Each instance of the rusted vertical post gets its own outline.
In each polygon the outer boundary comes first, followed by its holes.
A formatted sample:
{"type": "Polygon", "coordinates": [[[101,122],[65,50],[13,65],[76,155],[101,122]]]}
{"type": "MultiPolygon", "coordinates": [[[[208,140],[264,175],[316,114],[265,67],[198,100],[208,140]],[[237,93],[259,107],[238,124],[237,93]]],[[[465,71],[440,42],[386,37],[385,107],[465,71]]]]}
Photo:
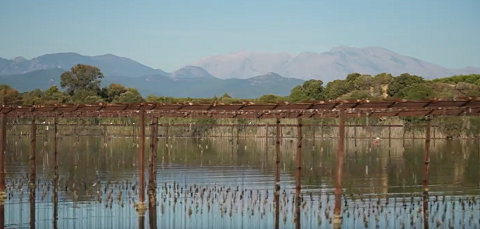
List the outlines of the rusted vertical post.
{"type": "Polygon", "coordinates": [[[54,169],[54,178],[58,178],[58,141],[58,119],[57,114],[55,114],[54,121],[54,155],[53,159],[54,169]]]}
{"type": "Polygon", "coordinates": [[[58,228],[58,178],[59,180],[58,171],[58,114],[55,114],[54,121],[54,156],[53,160],[54,168],[53,187],[53,228],[56,229],[58,228]]]}
{"type": "Polygon", "coordinates": [[[278,117],[276,120],[276,137],[275,158],[275,183],[274,198],[275,214],[274,218],[275,220],[275,228],[279,228],[279,221],[280,215],[279,217],[280,207],[279,199],[280,191],[280,162],[281,156],[280,143],[280,132],[281,134],[280,120],[278,117]]]}
{"type": "Polygon", "coordinates": [[[297,141],[296,162],[296,183],[295,204],[295,227],[296,229],[300,229],[301,228],[300,217],[301,217],[300,210],[301,202],[300,198],[301,186],[301,174],[302,142],[303,138],[302,129],[302,119],[298,117],[297,122],[297,141]]]}
{"type": "Polygon", "coordinates": [[[430,147],[430,140],[431,142],[430,135],[431,117],[426,117],[427,121],[427,123],[425,131],[426,133],[424,151],[424,164],[425,162],[424,170],[424,174],[423,189],[424,195],[428,195],[428,176],[430,159],[429,155],[430,147]]]}
{"type": "Polygon", "coordinates": [[[423,192],[423,204],[422,208],[423,212],[423,221],[424,227],[425,229],[429,228],[428,221],[429,210],[428,209],[428,175],[430,159],[429,155],[430,147],[431,135],[430,137],[431,125],[431,117],[427,116],[426,119],[427,123],[425,131],[425,136],[424,157],[424,171],[423,192]]]}
{"type": "Polygon", "coordinates": [[[145,216],[143,215],[139,215],[138,220],[138,228],[140,229],[144,229],[145,227],[145,216]]]}
{"type": "Polygon", "coordinates": [[[36,209],[36,200],[35,202],[36,196],[35,187],[29,189],[29,220],[30,229],[35,229],[36,227],[36,213],[35,215],[36,209]]]}
{"type": "Polygon", "coordinates": [[[170,155],[169,146],[169,125],[168,122],[165,126],[165,153],[169,155],[170,155]]]}
{"type": "Polygon", "coordinates": [[[29,211],[30,217],[30,228],[34,229],[35,227],[36,216],[35,213],[35,204],[36,190],[35,186],[36,180],[36,161],[35,163],[36,157],[36,120],[35,115],[34,117],[32,113],[31,127],[30,138],[31,136],[30,147],[30,153],[29,157],[30,167],[29,187],[29,201],[30,207],[29,211]]]}
{"type": "Polygon", "coordinates": [[[355,124],[354,131],[354,143],[355,149],[356,151],[357,143],[357,127],[355,124]]]}
{"type": "Polygon", "coordinates": [[[108,138],[107,125],[108,124],[103,124],[103,133],[104,137],[103,135],[104,141],[104,148],[106,148],[108,138]]]}
{"type": "MultiPolygon", "coordinates": [[[[5,166],[6,142],[6,132],[7,118],[6,114],[2,112],[0,115],[1,115],[1,121],[0,126],[1,124],[0,139],[0,229],[4,229],[5,225],[5,218],[4,203],[3,203],[7,196],[6,197],[5,186],[5,166]]],[[[4,90],[3,103],[3,105],[6,105],[6,90],[4,90]]]]}
{"type": "Polygon", "coordinates": [[[342,189],[343,163],[344,151],[345,129],[345,110],[340,108],[339,115],[339,127],[337,144],[336,163],[335,186],[335,195],[334,218],[334,224],[341,224],[341,207],[342,189]]]}
{"type": "Polygon", "coordinates": [[[388,142],[389,152],[391,151],[391,125],[389,125],[388,128],[388,140],[389,138],[388,142]]]}
{"type": "Polygon", "coordinates": [[[371,146],[372,145],[370,141],[372,140],[371,137],[371,129],[369,119],[370,113],[367,113],[366,120],[366,125],[367,135],[368,141],[367,139],[368,145],[368,149],[370,152],[371,146]]]}
{"type": "Polygon", "coordinates": [[[139,129],[140,141],[140,149],[138,153],[138,165],[139,187],[139,194],[138,192],[139,198],[138,196],[139,201],[137,204],[137,212],[139,213],[140,217],[141,218],[144,214],[146,210],[145,201],[144,196],[145,198],[145,191],[144,170],[144,164],[145,142],[145,109],[144,111],[142,107],[139,114],[139,123],[140,131],[139,129]]]}
{"type": "Polygon", "coordinates": [[[156,215],[157,217],[156,208],[156,172],[155,168],[156,158],[157,140],[158,124],[158,117],[152,116],[151,124],[150,128],[151,132],[150,141],[150,153],[149,176],[149,190],[148,194],[149,224],[149,229],[156,229],[156,215]]]}
{"type": "Polygon", "coordinates": [[[402,139],[402,147],[405,148],[405,121],[403,121],[403,125],[402,130],[403,128],[402,139]]]}
{"type": "Polygon", "coordinates": [[[149,167],[149,193],[154,190],[155,185],[154,187],[155,169],[155,158],[156,132],[157,123],[156,122],[156,117],[152,116],[151,120],[150,131],[150,148],[149,167]]]}
{"type": "Polygon", "coordinates": [[[0,154],[0,201],[2,201],[6,198],[5,187],[5,165],[6,145],[6,137],[7,117],[5,113],[1,113],[1,140],[0,145],[1,143],[0,154]]]}
{"type": "Polygon", "coordinates": [[[3,203],[0,203],[0,229],[5,229],[5,207],[3,203]]]}
{"type": "Polygon", "coordinates": [[[268,132],[269,128],[269,124],[266,124],[265,131],[265,152],[267,155],[268,151],[268,136],[269,130],[268,132]]]}
{"type": "Polygon", "coordinates": [[[30,150],[29,159],[30,169],[29,188],[34,189],[35,189],[36,171],[36,122],[36,118],[32,115],[31,125],[30,138],[31,138],[30,145],[30,150]]]}

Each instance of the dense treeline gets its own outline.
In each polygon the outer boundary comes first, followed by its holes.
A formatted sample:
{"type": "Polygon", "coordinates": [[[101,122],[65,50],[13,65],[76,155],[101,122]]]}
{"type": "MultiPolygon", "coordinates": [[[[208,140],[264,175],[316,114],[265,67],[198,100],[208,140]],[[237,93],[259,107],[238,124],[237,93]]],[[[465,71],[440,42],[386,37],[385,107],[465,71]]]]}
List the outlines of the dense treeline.
{"type": "MultiPolygon", "coordinates": [[[[268,94],[255,99],[256,102],[275,102],[279,101],[298,102],[311,100],[342,99],[364,99],[377,100],[391,98],[416,99],[433,98],[450,98],[470,96],[480,96],[480,75],[473,74],[469,75],[463,75],[427,80],[422,77],[405,73],[398,76],[393,76],[387,73],[382,73],[375,76],[352,73],[342,80],[335,80],[324,85],[321,80],[308,80],[292,89],[289,96],[280,96],[268,94]]],[[[60,103],[91,103],[106,102],[110,103],[121,102],[161,102],[165,103],[184,102],[207,102],[220,101],[228,103],[245,101],[242,99],[233,99],[226,93],[220,97],[206,98],[178,98],[149,95],[144,99],[137,89],[114,84],[101,88],[100,84],[103,77],[101,70],[93,66],[79,64],[60,75],[62,91],[54,85],[45,91],[38,89],[27,92],[19,92],[7,85],[0,85],[0,98],[5,97],[8,104],[25,105],[30,105],[60,103]]]]}
{"type": "MultiPolygon", "coordinates": [[[[276,102],[299,102],[313,100],[352,99],[364,99],[377,100],[393,98],[399,98],[412,100],[430,98],[451,98],[471,96],[480,96],[480,75],[473,74],[469,75],[463,75],[427,80],[422,77],[405,73],[398,76],[393,76],[387,73],[382,73],[375,76],[352,73],[342,80],[335,80],[324,85],[321,80],[308,80],[292,89],[288,96],[280,96],[268,94],[253,100],[257,103],[276,102]]],[[[178,98],[150,95],[143,98],[137,89],[117,84],[112,84],[102,88],[100,84],[103,77],[101,70],[93,66],[78,64],[61,75],[61,90],[55,86],[43,91],[39,89],[27,92],[19,92],[7,85],[0,85],[0,98],[5,98],[6,104],[26,105],[76,103],[94,103],[105,102],[109,103],[124,102],[159,102],[166,103],[187,102],[210,103],[216,101],[226,103],[244,102],[246,99],[231,98],[227,93],[219,97],[207,98],[178,98]]],[[[465,122],[464,117],[443,117],[438,120],[442,131],[453,137],[460,136],[465,125],[475,126],[473,132],[477,132],[478,124],[478,119],[471,119],[465,122]]],[[[406,118],[401,121],[407,124],[421,123],[423,118],[406,118]]],[[[216,123],[216,120],[201,120],[205,123],[216,123]]],[[[245,120],[238,120],[239,124],[245,120]]]]}

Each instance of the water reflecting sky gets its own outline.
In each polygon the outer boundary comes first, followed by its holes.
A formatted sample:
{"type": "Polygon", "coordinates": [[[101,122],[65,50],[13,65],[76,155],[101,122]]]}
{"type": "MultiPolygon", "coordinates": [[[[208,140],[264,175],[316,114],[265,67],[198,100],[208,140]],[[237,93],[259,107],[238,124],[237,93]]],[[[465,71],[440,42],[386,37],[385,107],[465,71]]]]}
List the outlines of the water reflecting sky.
{"type": "MultiPolygon", "coordinates": [[[[59,144],[58,204],[54,204],[53,140],[40,136],[37,140],[36,174],[37,180],[34,195],[28,188],[30,138],[10,135],[7,145],[7,192],[9,196],[4,205],[3,214],[6,228],[111,228],[274,228],[275,211],[273,198],[274,194],[274,140],[247,138],[237,139],[219,138],[195,139],[181,138],[171,139],[167,147],[163,139],[159,140],[158,155],[155,165],[156,192],[146,195],[149,209],[143,217],[139,217],[134,206],[138,201],[137,163],[138,139],[126,138],[111,138],[105,146],[101,137],[63,137],[59,144]],[[30,213],[31,209],[36,213],[33,222],[30,213]],[[55,219],[55,208],[59,213],[55,219]]],[[[404,150],[402,140],[392,140],[390,149],[387,140],[381,140],[379,145],[372,146],[370,141],[349,139],[347,143],[347,151],[344,159],[342,212],[343,220],[341,228],[449,228],[479,228],[480,202],[480,162],[478,141],[442,140],[432,140],[430,154],[431,160],[428,177],[429,187],[427,222],[424,222],[423,175],[424,171],[423,140],[406,141],[404,150]]],[[[336,144],[334,140],[314,141],[305,139],[303,143],[302,172],[302,185],[300,222],[301,228],[333,228],[334,184],[336,144]]],[[[294,210],[296,141],[292,139],[283,139],[282,146],[280,208],[279,216],[280,228],[295,228],[294,210]]],[[[148,183],[148,160],[149,150],[147,144],[145,177],[148,183]]]]}

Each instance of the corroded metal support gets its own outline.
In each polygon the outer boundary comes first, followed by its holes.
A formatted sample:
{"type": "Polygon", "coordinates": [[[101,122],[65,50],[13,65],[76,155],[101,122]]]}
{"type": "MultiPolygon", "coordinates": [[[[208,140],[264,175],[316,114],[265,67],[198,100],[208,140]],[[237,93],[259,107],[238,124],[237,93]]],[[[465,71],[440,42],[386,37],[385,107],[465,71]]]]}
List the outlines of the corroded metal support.
{"type": "Polygon", "coordinates": [[[5,165],[6,145],[6,136],[7,122],[7,118],[6,114],[2,113],[1,115],[1,119],[0,144],[0,202],[4,202],[2,201],[6,198],[5,179],[5,165]]]}
{"type": "Polygon", "coordinates": [[[275,228],[279,228],[280,216],[279,211],[280,213],[280,205],[279,201],[280,191],[280,170],[281,154],[280,143],[281,133],[280,120],[278,117],[276,120],[276,133],[275,160],[275,183],[274,198],[275,216],[274,214],[275,224],[275,228]]]}
{"type": "Polygon", "coordinates": [[[425,163],[424,170],[423,190],[424,195],[428,195],[428,176],[430,159],[429,155],[430,151],[430,143],[431,139],[430,133],[431,129],[430,127],[431,119],[430,117],[426,117],[427,121],[427,125],[425,128],[425,136],[424,155],[424,165],[425,163]]]}
{"type": "Polygon", "coordinates": [[[58,118],[56,115],[54,118],[54,153],[53,162],[54,168],[53,187],[53,196],[52,200],[53,204],[53,227],[51,228],[58,229],[58,182],[59,178],[58,169],[58,118]]]}
{"type": "Polygon", "coordinates": [[[5,229],[5,208],[4,203],[0,203],[0,229],[5,229]]]}
{"type": "Polygon", "coordinates": [[[156,151],[156,141],[157,135],[156,137],[157,121],[157,117],[152,116],[151,120],[150,129],[150,147],[149,168],[149,194],[152,190],[154,192],[156,186],[154,182],[155,182],[155,171],[156,151]]]}
{"type": "Polygon", "coordinates": [[[342,191],[342,187],[343,165],[343,160],[345,149],[344,151],[345,141],[345,110],[341,109],[339,112],[339,125],[337,145],[336,160],[335,186],[335,194],[334,217],[334,224],[341,224],[341,211],[342,191]]]}
{"type": "Polygon", "coordinates": [[[297,122],[297,141],[296,162],[296,172],[295,176],[296,182],[295,203],[295,221],[294,219],[296,229],[300,229],[301,227],[301,202],[302,202],[300,197],[301,189],[301,171],[302,149],[302,143],[303,139],[302,126],[302,119],[298,117],[297,122]]]}
{"type": "Polygon", "coordinates": [[[144,229],[145,227],[145,215],[139,215],[138,218],[138,228],[140,229],[144,229]]]}
{"type": "Polygon", "coordinates": [[[391,133],[391,126],[389,126],[388,129],[388,141],[389,153],[391,150],[391,138],[392,140],[391,133]]]}
{"type": "Polygon", "coordinates": [[[35,189],[36,177],[36,128],[36,120],[34,116],[31,120],[30,142],[30,150],[29,159],[30,171],[29,184],[28,184],[30,189],[35,189]]]}
{"type": "Polygon", "coordinates": [[[55,116],[54,121],[54,154],[53,158],[54,172],[54,179],[57,178],[58,178],[58,118],[59,117],[55,116]]]}
{"type": "Polygon", "coordinates": [[[145,143],[145,112],[146,111],[142,110],[139,113],[139,128],[140,126],[139,135],[140,139],[138,155],[138,169],[139,183],[138,202],[136,208],[136,209],[140,216],[139,217],[139,221],[142,216],[144,216],[146,210],[145,199],[145,185],[144,172],[145,170],[144,165],[145,143]]]}
{"type": "Polygon", "coordinates": [[[170,143],[169,138],[170,132],[169,134],[170,130],[170,124],[168,123],[166,124],[165,125],[165,150],[164,154],[170,155],[170,149],[169,151],[170,147],[169,145],[170,143]]]}
{"type": "Polygon", "coordinates": [[[29,189],[29,221],[30,229],[35,229],[36,227],[36,200],[36,191],[35,187],[29,189]]]}

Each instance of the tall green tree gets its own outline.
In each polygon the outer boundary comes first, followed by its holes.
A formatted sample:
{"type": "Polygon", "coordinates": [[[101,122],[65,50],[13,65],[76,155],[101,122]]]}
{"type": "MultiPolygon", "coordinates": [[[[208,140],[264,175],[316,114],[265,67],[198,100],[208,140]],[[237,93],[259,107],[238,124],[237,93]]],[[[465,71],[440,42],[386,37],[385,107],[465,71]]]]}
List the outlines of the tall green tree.
{"type": "Polygon", "coordinates": [[[309,80],[305,81],[302,85],[297,86],[291,90],[291,92],[289,96],[290,100],[296,102],[307,100],[320,100],[324,99],[323,92],[324,88],[323,85],[323,81],[319,80],[311,79],[313,80],[309,80]]]}
{"type": "Polygon", "coordinates": [[[60,77],[61,81],[60,83],[61,87],[65,89],[68,94],[72,96],[79,90],[84,90],[92,92],[96,94],[96,95],[100,94],[100,86],[101,80],[104,76],[100,69],[94,66],[86,65],[82,64],[78,64],[74,66],[68,71],[62,73],[60,77]]]}
{"type": "Polygon", "coordinates": [[[425,83],[425,80],[421,77],[414,75],[412,75],[405,73],[393,78],[392,79],[389,85],[387,92],[390,97],[393,97],[402,98],[402,94],[400,93],[403,89],[407,87],[425,83]]]}

